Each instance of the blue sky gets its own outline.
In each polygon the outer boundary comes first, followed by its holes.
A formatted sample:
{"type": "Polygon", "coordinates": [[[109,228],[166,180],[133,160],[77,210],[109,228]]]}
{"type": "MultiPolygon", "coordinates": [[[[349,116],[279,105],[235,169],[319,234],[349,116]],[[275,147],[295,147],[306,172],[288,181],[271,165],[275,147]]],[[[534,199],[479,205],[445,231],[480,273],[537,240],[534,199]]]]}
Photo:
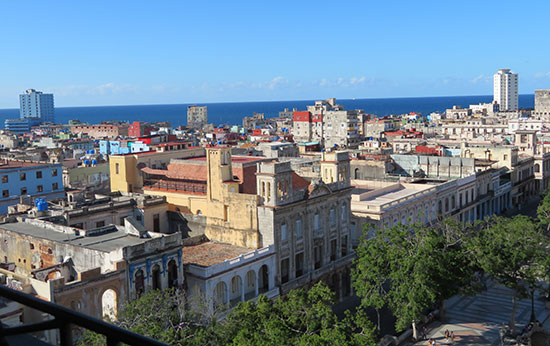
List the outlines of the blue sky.
{"type": "Polygon", "coordinates": [[[0,6],[0,108],[18,108],[18,94],[29,88],[55,93],[56,106],[105,105],[315,99],[331,97],[348,98],[406,97],[454,95],[486,95],[492,93],[492,75],[499,68],[509,68],[520,74],[520,93],[530,93],[539,88],[550,88],[550,30],[547,17],[550,12],[550,1],[283,1],[99,1],[4,1],[0,6]]]}

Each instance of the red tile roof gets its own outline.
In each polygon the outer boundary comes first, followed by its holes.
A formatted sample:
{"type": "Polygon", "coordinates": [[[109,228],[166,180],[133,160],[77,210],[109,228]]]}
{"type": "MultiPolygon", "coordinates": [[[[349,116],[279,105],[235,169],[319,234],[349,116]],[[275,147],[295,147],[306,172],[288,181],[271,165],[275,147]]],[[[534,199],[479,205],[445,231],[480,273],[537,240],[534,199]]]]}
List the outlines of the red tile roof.
{"type": "Polygon", "coordinates": [[[190,246],[184,246],[182,249],[182,259],[185,264],[192,264],[204,267],[211,266],[253,251],[255,249],[246,248],[224,243],[210,241],[198,245],[190,246]]]}
{"type": "Polygon", "coordinates": [[[292,188],[296,190],[298,190],[306,188],[310,185],[309,181],[308,181],[297,174],[293,172],[292,175],[292,188]]]}

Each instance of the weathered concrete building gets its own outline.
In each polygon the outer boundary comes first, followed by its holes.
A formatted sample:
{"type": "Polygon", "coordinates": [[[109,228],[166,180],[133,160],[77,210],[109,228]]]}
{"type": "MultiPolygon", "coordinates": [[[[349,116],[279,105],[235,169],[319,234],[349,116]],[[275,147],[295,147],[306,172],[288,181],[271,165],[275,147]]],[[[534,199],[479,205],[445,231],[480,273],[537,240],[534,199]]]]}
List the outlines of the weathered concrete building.
{"type": "Polygon", "coordinates": [[[534,112],[531,114],[535,117],[550,118],[550,89],[543,89],[539,90],[535,90],[535,95],[534,112]]]}
{"type": "Polygon", "coordinates": [[[208,240],[203,237],[196,237],[184,240],[183,255],[183,260],[185,267],[186,282],[189,292],[191,303],[205,306],[212,312],[228,306],[232,307],[242,301],[255,300],[259,294],[263,294],[272,299],[279,295],[279,289],[275,284],[276,265],[274,247],[270,246],[258,249],[253,249],[208,240]]]}
{"type": "Polygon", "coordinates": [[[51,301],[99,318],[106,315],[114,316],[119,306],[129,299],[134,299],[144,292],[151,289],[178,286],[183,283],[183,267],[181,261],[181,234],[168,235],[149,232],[131,218],[127,218],[124,226],[107,226],[90,230],[86,230],[54,224],[46,221],[21,218],[14,222],[0,224],[0,238],[4,240],[0,245],[0,254],[6,262],[13,262],[17,266],[14,273],[35,278],[44,282],[56,279],[49,297],[51,301]]]}
{"type": "Polygon", "coordinates": [[[304,181],[292,171],[289,162],[275,163],[260,163],[257,175],[257,185],[260,202],[258,208],[258,222],[263,246],[273,245],[275,249],[277,267],[276,282],[281,288],[282,293],[324,278],[340,298],[350,294],[350,283],[349,270],[353,256],[351,245],[350,214],[350,198],[351,192],[349,172],[349,155],[346,151],[335,153],[323,153],[321,164],[321,179],[311,183],[304,181]]]}

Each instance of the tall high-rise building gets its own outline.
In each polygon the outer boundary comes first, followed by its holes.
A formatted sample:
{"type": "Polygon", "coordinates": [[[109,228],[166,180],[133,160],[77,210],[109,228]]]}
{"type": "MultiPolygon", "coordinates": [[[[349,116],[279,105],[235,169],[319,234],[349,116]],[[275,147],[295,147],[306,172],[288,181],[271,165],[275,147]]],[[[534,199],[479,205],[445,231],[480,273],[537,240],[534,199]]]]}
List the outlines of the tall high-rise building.
{"type": "Polygon", "coordinates": [[[500,111],[514,111],[518,110],[518,74],[511,73],[509,69],[499,69],[497,73],[494,76],[494,99],[499,105],[500,111]]]}
{"type": "Polygon", "coordinates": [[[188,127],[197,128],[201,128],[207,124],[207,106],[202,106],[192,105],[188,106],[187,115],[187,123],[188,127]]]}
{"type": "Polygon", "coordinates": [[[20,119],[29,118],[38,119],[42,122],[55,122],[54,111],[54,101],[53,94],[45,94],[39,91],[32,89],[28,89],[25,94],[19,95],[20,101],[20,119]]]}

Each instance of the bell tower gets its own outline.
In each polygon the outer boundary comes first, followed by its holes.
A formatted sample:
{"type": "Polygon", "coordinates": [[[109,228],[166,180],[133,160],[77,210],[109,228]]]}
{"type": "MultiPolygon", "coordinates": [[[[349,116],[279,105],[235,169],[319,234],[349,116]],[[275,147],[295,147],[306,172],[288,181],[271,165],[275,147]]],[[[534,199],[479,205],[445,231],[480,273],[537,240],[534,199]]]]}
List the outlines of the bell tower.
{"type": "Polygon", "coordinates": [[[223,201],[223,183],[229,181],[233,180],[230,148],[207,148],[206,151],[207,175],[207,196],[209,200],[223,201]]]}
{"type": "Polygon", "coordinates": [[[345,188],[350,186],[350,160],[348,152],[322,152],[322,159],[320,163],[321,173],[321,178],[325,184],[335,184],[338,189],[345,188]]]}
{"type": "Polygon", "coordinates": [[[292,172],[290,162],[265,162],[258,164],[258,169],[256,174],[257,182],[257,195],[260,196],[262,204],[269,206],[275,206],[287,204],[292,201],[292,172]]]}

